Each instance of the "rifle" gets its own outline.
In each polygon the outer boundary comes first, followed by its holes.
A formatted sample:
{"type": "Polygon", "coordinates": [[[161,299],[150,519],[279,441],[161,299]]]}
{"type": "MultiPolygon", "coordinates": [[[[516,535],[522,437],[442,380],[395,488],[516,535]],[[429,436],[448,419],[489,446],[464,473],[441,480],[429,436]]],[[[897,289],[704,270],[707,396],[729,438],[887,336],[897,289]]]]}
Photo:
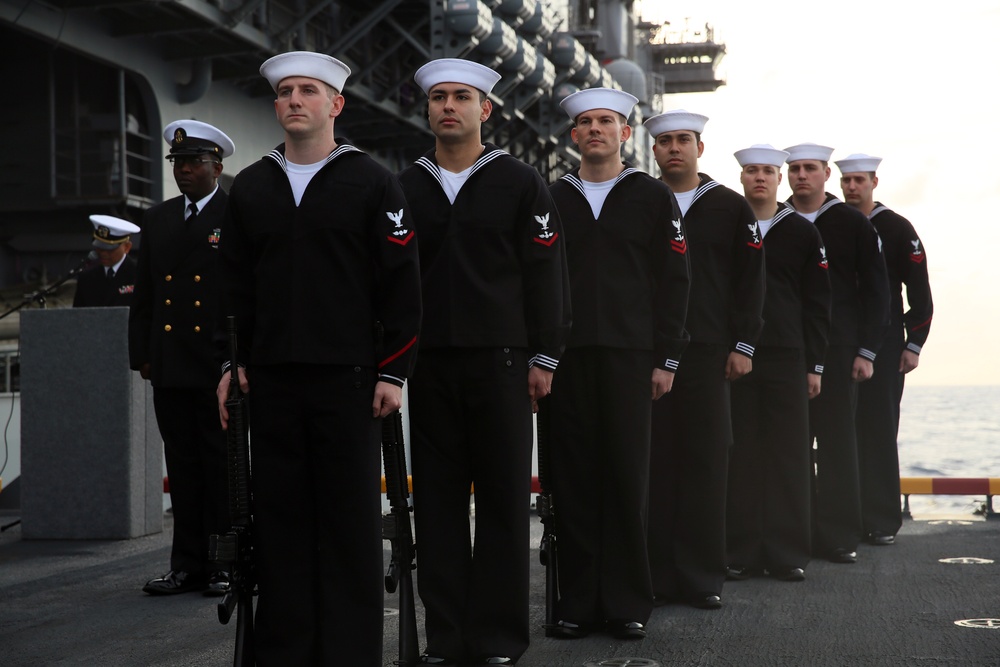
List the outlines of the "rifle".
{"type": "Polygon", "coordinates": [[[387,496],[390,506],[390,512],[383,515],[382,527],[383,539],[391,542],[391,558],[384,581],[386,591],[391,594],[399,588],[399,659],[394,663],[403,667],[415,667],[419,658],[418,641],[412,575],[415,553],[410,516],[411,509],[408,503],[409,494],[401,415],[400,410],[382,419],[382,444],[385,472],[387,496]]]}
{"type": "Polygon", "coordinates": [[[556,636],[554,630],[557,626],[556,609],[559,593],[556,524],[556,511],[548,476],[549,460],[549,443],[548,439],[549,427],[547,411],[541,408],[547,403],[543,400],[538,402],[539,408],[536,414],[538,469],[541,491],[537,498],[536,505],[537,513],[543,526],[543,534],[540,541],[539,554],[540,562],[545,568],[545,612],[544,627],[546,637],[556,636]]]}
{"type": "Polygon", "coordinates": [[[230,589],[217,605],[219,623],[227,625],[233,613],[237,613],[236,640],[233,667],[253,667],[255,663],[253,644],[253,597],[256,593],[256,579],[254,570],[252,538],[253,531],[251,477],[247,406],[245,397],[240,388],[237,360],[237,337],[235,316],[227,316],[227,327],[231,373],[228,397],[225,403],[229,416],[227,435],[227,463],[229,494],[229,505],[232,527],[229,533],[222,535],[211,535],[209,541],[209,559],[223,567],[230,573],[230,589]]]}

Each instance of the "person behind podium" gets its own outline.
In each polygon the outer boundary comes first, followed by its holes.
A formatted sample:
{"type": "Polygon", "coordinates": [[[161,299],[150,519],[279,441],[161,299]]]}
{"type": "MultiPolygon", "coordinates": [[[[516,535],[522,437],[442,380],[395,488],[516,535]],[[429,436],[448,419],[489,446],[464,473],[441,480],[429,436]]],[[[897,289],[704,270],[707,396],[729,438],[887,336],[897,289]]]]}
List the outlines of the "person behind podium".
{"type": "Polygon", "coordinates": [[[210,124],[192,120],[178,120],[167,125],[162,135],[168,144],[174,179],[182,194],[147,210],[143,219],[143,241],[139,250],[136,286],[129,321],[130,367],[152,382],[155,413],[164,448],[174,520],[174,529],[169,572],[146,583],[143,590],[150,595],[169,595],[201,590],[207,595],[222,595],[229,589],[229,575],[208,562],[209,535],[227,533],[229,525],[226,467],[226,436],[219,423],[215,395],[219,369],[214,356],[213,334],[217,310],[218,245],[228,195],[218,185],[223,159],[232,155],[236,147],[228,136],[210,124]]]}
{"type": "Polygon", "coordinates": [[[91,215],[90,220],[94,228],[92,245],[100,263],[81,273],[77,280],[77,288],[74,296],[73,307],[129,307],[133,297],[137,264],[136,260],[128,255],[132,247],[131,235],[140,231],[139,227],[128,221],[110,215],[91,215]]]}

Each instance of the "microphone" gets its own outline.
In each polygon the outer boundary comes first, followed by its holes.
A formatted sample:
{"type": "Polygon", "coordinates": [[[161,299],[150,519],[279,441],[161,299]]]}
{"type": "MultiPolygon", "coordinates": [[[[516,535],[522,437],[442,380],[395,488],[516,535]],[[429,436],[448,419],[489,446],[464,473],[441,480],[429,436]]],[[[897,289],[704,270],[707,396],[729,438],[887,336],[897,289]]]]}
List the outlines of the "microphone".
{"type": "Polygon", "coordinates": [[[91,250],[86,257],[82,260],[80,264],[70,271],[67,278],[77,275],[86,269],[90,264],[98,259],[98,255],[96,250],[91,250]]]}
{"type": "Polygon", "coordinates": [[[91,250],[87,257],[76,267],[50,285],[41,287],[31,294],[27,294],[21,303],[11,308],[4,313],[0,315],[1,320],[16,311],[33,302],[37,302],[43,309],[46,304],[46,296],[54,293],[57,288],[90,266],[90,264],[98,258],[97,251],[91,250]]]}

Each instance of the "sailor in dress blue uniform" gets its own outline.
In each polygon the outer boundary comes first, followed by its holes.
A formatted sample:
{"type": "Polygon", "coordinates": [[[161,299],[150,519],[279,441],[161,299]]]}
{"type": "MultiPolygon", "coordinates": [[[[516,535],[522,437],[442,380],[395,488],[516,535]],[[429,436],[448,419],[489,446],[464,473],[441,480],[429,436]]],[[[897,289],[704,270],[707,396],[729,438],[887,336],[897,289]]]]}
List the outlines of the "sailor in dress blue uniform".
{"type": "Polygon", "coordinates": [[[902,522],[897,441],[904,377],[918,366],[920,353],[929,333],[933,311],[926,250],[912,224],[905,218],[874,199],[873,192],[878,183],[877,171],[882,158],[861,154],[853,154],[835,163],[842,173],[841,186],[845,202],[868,216],[881,238],[890,287],[890,323],[879,354],[875,359],[873,378],[859,387],[857,422],[858,451],[861,486],[863,537],[872,544],[885,546],[893,543],[902,522]],[[904,313],[902,289],[905,284],[907,308],[904,313]]]}

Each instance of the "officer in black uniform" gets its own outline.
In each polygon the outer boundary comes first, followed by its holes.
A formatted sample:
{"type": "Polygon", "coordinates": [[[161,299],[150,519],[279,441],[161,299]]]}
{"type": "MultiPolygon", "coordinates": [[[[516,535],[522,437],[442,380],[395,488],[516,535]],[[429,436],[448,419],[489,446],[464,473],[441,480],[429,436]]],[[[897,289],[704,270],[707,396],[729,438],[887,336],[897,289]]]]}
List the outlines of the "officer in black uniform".
{"type": "Polygon", "coordinates": [[[92,245],[96,252],[99,264],[79,274],[72,307],[128,307],[132,301],[136,278],[136,260],[128,254],[132,247],[131,235],[139,232],[141,228],[130,222],[110,215],[91,215],[90,220],[94,228],[92,245]]]}
{"type": "Polygon", "coordinates": [[[163,441],[174,519],[174,530],[169,572],[146,583],[143,591],[156,596],[200,590],[221,596],[229,589],[228,574],[208,563],[208,535],[225,533],[229,526],[226,466],[226,439],[218,421],[215,394],[218,375],[213,336],[218,314],[218,248],[227,195],[216,183],[223,169],[222,159],[234,154],[234,144],[223,132],[209,124],[192,120],[178,120],[167,125],[163,132],[176,184],[182,194],[147,210],[143,218],[143,238],[138,254],[138,278],[129,320],[130,367],[152,382],[157,423],[163,441]]]}
{"type": "Polygon", "coordinates": [[[882,158],[861,154],[853,154],[834,162],[842,172],[841,186],[845,202],[867,215],[881,238],[890,287],[890,324],[874,364],[874,377],[859,387],[857,415],[858,454],[860,471],[863,536],[871,544],[881,546],[892,545],[902,524],[897,439],[904,380],[906,374],[917,368],[921,350],[928,336],[933,315],[933,303],[929,281],[926,251],[910,221],[873,199],[873,192],[878,183],[876,172],[882,158]],[[908,309],[904,312],[902,289],[905,284],[908,309]]]}
{"type": "Polygon", "coordinates": [[[482,142],[481,126],[493,110],[487,96],[501,76],[491,69],[463,59],[439,59],[422,66],[414,78],[428,96],[428,116],[436,147],[399,174],[420,240],[421,283],[426,307],[421,333],[420,355],[409,392],[415,519],[419,545],[419,593],[426,609],[426,664],[514,664],[528,646],[529,526],[524,514],[530,500],[532,433],[532,402],[546,395],[568,334],[570,305],[563,233],[559,215],[538,172],[497,147],[482,142]],[[475,545],[470,544],[469,491],[475,483],[475,545]]]}

